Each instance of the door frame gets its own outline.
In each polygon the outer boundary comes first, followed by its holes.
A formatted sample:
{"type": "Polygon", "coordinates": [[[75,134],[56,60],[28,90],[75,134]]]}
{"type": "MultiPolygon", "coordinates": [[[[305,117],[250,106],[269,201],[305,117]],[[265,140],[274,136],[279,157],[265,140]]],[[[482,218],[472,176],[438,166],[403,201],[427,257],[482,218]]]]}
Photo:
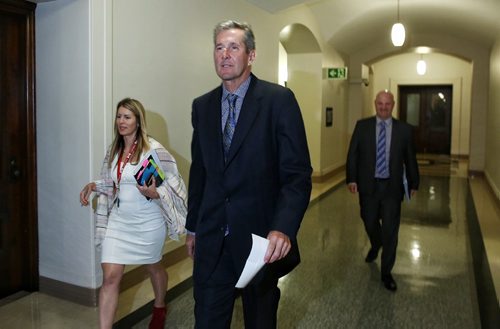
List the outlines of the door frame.
{"type": "Polygon", "coordinates": [[[38,262],[39,258],[38,239],[37,200],[37,170],[36,161],[37,157],[36,148],[36,122],[35,99],[35,14],[36,4],[28,1],[4,0],[0,0],[0,11],[5,13],[24,16],[26,24],[26,42],[25,47],[26,75],[24,80],[24,84],[26,101],[26,108],[19,110],[25,111],[26,119],[26,125],[24,133],[27,142],[26,149],[20,151],[25,155],[26,162],[25,165],[26,170],[25,174],[27,183],[23,203],[26,208],[27,217],[26,222],[24,242],[27,252],[23,260],[22,258],[24,270],[22,274],[22,281],[23,289],[27,291],[36,291],[39,287],[39,269],[38,262]]]}
{"type": "Polygon", "coordinates": [[[427,84],[425,85],[398,85],[398,115],[401,120],[407,122],[407,118],[406,99],[403,97],[408,93],[419,94],[421,101],[418,114],[418,123],[414,130],[415,143],[424,148],[416,151],[425,154],[445,154],[452,155],[453,113],[453,101],[454,86],[451,84],[427,84]],[[431,105],[430,93],[434,90],[442,90],[446,98],[443,98],[443,94],[440,92],[441,98],[445,100],[445,112],[441,111],[443,124],[436,126],[436,123],[432,124],[433,113],[439,113],[432,110],[435,106],[431,105]],[[438,152],[436,146],[439,141],[443,150],[438,152]],[[434,146],[434,150],[426,150],[429,145],[434,146]],[[433,145],[429,139],[434,139],[433,145]],[[422,144],[424,136],[426,142],[422,144]],[[441,138],[446,136],[446,139],[441,138]]]}

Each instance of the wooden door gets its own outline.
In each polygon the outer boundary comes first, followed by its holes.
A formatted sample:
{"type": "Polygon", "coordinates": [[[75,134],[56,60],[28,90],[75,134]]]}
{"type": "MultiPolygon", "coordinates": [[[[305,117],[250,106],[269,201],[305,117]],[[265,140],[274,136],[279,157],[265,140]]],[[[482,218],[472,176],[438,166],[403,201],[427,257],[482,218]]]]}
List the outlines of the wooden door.
{"type": "Polygon", "coordinates": [[[399,86],[399,93],[400,119],[411,124],[415,127],[415,141],[417,153],[445,154],[449,155],[451,148],[451,130],[452,108],[452,85],[434,85],[432,86],[399,86]]]}
{"type": "Polygon", "coordinates": [[[9,0],[0,0],[0,277],[0,299],[20,291],[32,291],[38,289],[38,255],[36,191],[36,151],[34,97],[34,12],[36,5],[29,2],[9,0]]]}

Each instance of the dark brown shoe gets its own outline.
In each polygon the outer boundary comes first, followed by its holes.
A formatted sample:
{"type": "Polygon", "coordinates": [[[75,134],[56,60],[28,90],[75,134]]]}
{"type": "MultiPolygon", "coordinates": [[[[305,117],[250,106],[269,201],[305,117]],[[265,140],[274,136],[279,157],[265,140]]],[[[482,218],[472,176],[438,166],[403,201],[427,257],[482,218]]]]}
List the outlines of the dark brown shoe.
{"type": "Polygon", "coordinates": [[[387,275],[382,275],[382,277],[381,279],[386,289],[390,290],[390,291],[394,292],[397,290],[397,286],[396,283],[391,274],[385,274],[387,275]]]}

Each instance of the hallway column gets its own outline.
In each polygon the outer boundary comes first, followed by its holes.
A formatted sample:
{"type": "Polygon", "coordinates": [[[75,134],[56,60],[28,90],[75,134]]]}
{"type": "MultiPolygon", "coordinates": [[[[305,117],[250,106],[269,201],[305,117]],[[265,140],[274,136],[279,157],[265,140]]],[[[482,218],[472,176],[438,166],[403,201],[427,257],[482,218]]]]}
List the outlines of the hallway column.
{"type": "Polygon", "coordinates": [[[36,13],[37,43],[37,101],[38,191],[39,251],[40,291],[87,305],[96,304],[96,293],[102,277],[99,258],[94,249],[94,227],[91,209],[80,207],[78,196],[83,185],[98,177],[103,157],[111,136],[113,118],[111,60],[112,0],[86,0],[80,1],[60,0],[39,4],[36,13]]]}

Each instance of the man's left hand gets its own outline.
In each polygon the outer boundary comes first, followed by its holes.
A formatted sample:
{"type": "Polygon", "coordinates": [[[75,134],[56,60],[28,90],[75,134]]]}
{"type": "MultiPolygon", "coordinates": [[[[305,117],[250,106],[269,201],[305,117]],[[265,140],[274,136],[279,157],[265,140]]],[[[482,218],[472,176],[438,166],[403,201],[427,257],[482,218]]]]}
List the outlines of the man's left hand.
{"type": "Polygon", "coordinates": [[[270,231],[267,238],[270,242],[268,246],[266,254],[264,258],[265,263],[272,263],[283,258],[287,255],[291,248],[291,242],[288,236],[282,232],[276,231],[270,231]]]}

